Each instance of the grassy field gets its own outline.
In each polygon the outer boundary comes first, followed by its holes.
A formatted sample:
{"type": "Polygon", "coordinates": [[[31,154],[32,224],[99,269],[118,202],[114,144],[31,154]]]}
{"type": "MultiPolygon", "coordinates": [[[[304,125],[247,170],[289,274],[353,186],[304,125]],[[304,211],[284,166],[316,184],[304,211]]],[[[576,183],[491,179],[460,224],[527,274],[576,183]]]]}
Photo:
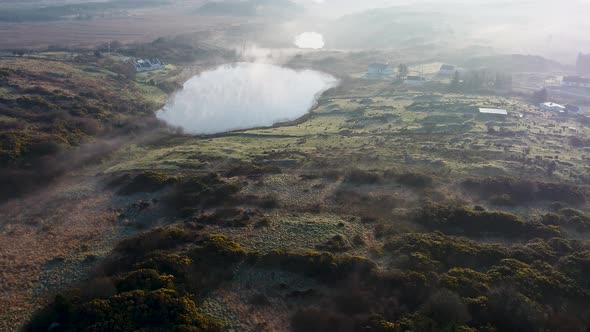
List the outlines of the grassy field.
{"type": "MultiPolygon", "coordinates": [[[[36,314],[27,330],[44,329],[54,321],[74,329],[111,328],[118,322],[135,330],[147,327],[142,315],[154,315],[149,305],[140,308],[132,303],[153,303],[171,308],[171,314],[152,323],[164,329],[193,327],[209,330],[297,331],[438,331],[555,330],[553,326],[587,327],[590,286],[587,281],[590,220],[589,130],[583,117],[573,114],[566,116],[541,111],[522,98],[442,93],[440,89],[410,89],[397,83],[346,79],[341,86],[324,94],[307,117],[294,123],[208,136],[192,136],[148,131],[112,150],[99,161],[73,172],[71,179],[20,203],[0,207],[11,212],[1,229],[2,261],[10,268],[2,275],[4,303],[17,303],[3,316],[8,330],[29,317],[33,308],[45,307],[47,311],[36,314]],[[506,118],[480,116],[477,107],[500,107],[510,112],[506,118]],[[66,302],[52,302],[51,291],[61,292],[66,302]],[[72,293],[66,289],[77,280],[83,285],[72,293]],[[71,212],[61,203],[72,200],[71,212]],[[32,204],[40,197],[47,197],[43,204],[32,204]],[[21,250],[32,258],[28,261],[18,254],[21,250]],[[63,244],[59,250],[49,248],[54,243],[63,244]],[[99,268],[100,274],[89,273],[90,268],[99,268]],[[64,305],[73,315],[62,315],[64,305]],[[26,214],[22,206],[33,205],[26,214]]],[[[168,65],[166,70],[140,75],[122,84],[108,66],[56,62],[52,70],[97,89],[107,81],[117,85],[100,87],[106,96],[122,90],[118,98],[158,105],[166,96],[149,82],[178,78],[180,68],[168,65]]],[[[23,84],[11,75],[26,70],[32,75],[47,74],[40,59],[5,62],[11,73],[6,90],[23,84]]],[[[52,79],[35,83],[50,91],[64,87],[52,79]]],[[[4,122],[12,122],[13,116],[4,115],[4,122]]],[[[105,117],[121,115],[109,111],[105,117]]]]}
{"type": "Polygon", "coordinates": [[[359,167],[393,167],[404,166],[434,168],[441,163],[448,167],[444,170],[466,175],[477,169],[496,169],[504,175],[533,174],[543,178],[545,170],[540,168],[543,161],[556,161],[559,165],[553,175],[555,179],[572,181],[587,176],[586,160],[590,157],[584,149],[570,146],[570,137],[588,135],[588,129],[573,117],[562,117],[539,110],[524,102],[497,97],[460,96],[456,95],[437,96],[435,101],[421,101],[432,96],[400,92],[397,96],[357,98],[353,99],[333,97],[322,100],[308,121],[295,125],[275,128],[251,130],[214,137],[192,137],[178,138],[158,148],[129,147],[120,154],[135,156],[114,167],[110,171],[140,170],[149,167],[181,170],[201,165],[201,156],[215,158],[233,158],[250,161],[263,158],[274,150],[279,151],[296,160],[301,166],[312,165],[318,158],[327,163],[349,159],[359,167]],[[505,118],[488,118],[480,116],[476,109],[481,106],[508,108],[509,116],[505,118]],[[535,160],[539,163],[526,164],[526,159],[535,160]]]}
{"type": "MultiPolygon", "coordinates": [[[[490,211],[502,211],[532,222],[553,212],[556,202],[588,212],[588,203],[568,196],[571,188],[583,188],[589,179],[588,150],[582,145],[572,144],[572,137],[587,137],[590,133],[577,115],[561,116],[542,111],[523,100],[503,97],[428,93],[408,90],[404,87],[370,83],[373,87],[355,83],[351,89],[327,93],[320,101],[307,120],[298,124],[237,132],[207,137],[176,137],[150,145],[131,145],[115,154],[107,174],[135,173],[152,170],[183,177],[213,172],[225,174],[238,164],[250,171],[227,176],[229,181],[242,187],[237,205],[244,209],[260,209],[267,220],[266,226],[223,227],[208,224],[200,232],[225,234],[249,250],[262,254],[280,250],[300,252],[320,250],[368,257],[383,270],[395,269],[400,258],[384,249],[392,238],[409,234],[428,234],[429,229],[413,221],[412,211],[426,204],[476,207],[490,211]],[[518,181],[532,181],[528,188],[543,187],[545,183],[564,183],[564,195],[554,192],[533,194],[545,197],[522,203],[519,189],[480,189],[473,184],[484,179],[496,179],[519,186],[518,181]],[[478,115],[477,107],[496,107],[508,109],[509,116],[502,119],[478,115]],[[272,200],[272,208],[257,208],[259,198],[272,200]],[[360,181],[352,178],[359,171],[360,181]],[[268,169],[279,169],[278,175],[268,169]]],[[[265,283],[268,273],[245,268],[237,270],[232,281],[211,293],[201,303],[203,312],[230,327],[248,329],[289,330],[261,307],[248,302],[248,296],[263,294],[274,306],[272,312],[284,321],[301,312],[300,305],[276,294],[267,284],[295,283],[299,292],[310,288],[325,294],[334,286],[325,287],[301,275],[286,275],[265,283]]],[[[490,233],[483,236],[469,237],[485,243],[504,243],[506,235],[490,233]]],[[[585,239],[588,234],[563,227],[562,238],[585,239]]],[[[511,240],[513,244],[529,245],[528,236],[522,234],[511,240]]],[[[281,269],[272,269],[272,275],[284,273],[281,269]]]]}

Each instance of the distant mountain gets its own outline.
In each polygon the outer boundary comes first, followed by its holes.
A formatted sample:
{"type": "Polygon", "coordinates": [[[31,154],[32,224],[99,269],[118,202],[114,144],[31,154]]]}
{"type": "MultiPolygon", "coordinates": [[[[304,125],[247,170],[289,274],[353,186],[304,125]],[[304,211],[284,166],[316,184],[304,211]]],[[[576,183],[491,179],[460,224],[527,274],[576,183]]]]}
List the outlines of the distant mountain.
{"type": "Polygon", "coordinates": [[[561,71],[569,69],[567,66],[555,61],[544,58],[540,56],[513,54],[509,55],[501,55],[478,57],[469,59],[459,64],[463,67],[468,69],[487,68],[511,72],[542,72],[561,71]]]}
{"type": "Polygon", "coordinates": [[[6,7],[0,10],[0,22],[29,22],[52,21],[67,19],[88,19],[93,17],[98,14],[104,15],[104,13],[130,10],[140,8],[155,7],[168,4],[170,0],[109,0],[107,1],[86,1],[78,3],[69,3],[58,5],[49,5],[44,2],[35,3],[35,6],[6,7]]]}
{"type": "Polygon", "coordinates": [[[387,8],[365,11],[360,13],[343,16],[327,25],[324,31],[325,37],[330,47],[343,48],[391,48],[401,46],[412,46],[416,44],[426,44],[436,42],[442,39],[448,39],[454,36],[455,32],[438,13],[421,12],[419,13],[400,8],[387,8]]]}
{"type": "Polygon", "coordinates": [[[227,0],[225,1],[211,1],[202,6],[198,9],[197,13],[201,15],[216,16],[272,16],[285,17],[297,15],[305,12],[303,7],[289,0],[227,0]]]}

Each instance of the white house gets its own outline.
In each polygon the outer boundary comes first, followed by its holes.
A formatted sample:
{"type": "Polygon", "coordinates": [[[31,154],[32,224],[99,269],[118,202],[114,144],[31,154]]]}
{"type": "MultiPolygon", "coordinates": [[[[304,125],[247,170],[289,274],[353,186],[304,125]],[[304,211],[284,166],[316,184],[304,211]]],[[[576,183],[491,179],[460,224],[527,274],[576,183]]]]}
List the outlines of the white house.
{"type": "Polygon", "coordinates": [[[483,108],[479,108],[479,113],[482,115],[502,116],[507,116],[508,114],[507,110],[503,109],[483,108]]]}
{"type": "Polygon", "coordinates": [[[457,69],[455,66],[446,64],[443,64],[440,69],[439,72],[440,75],[445,76],[450,76],[454,74],[457,70],[457,69]]]}
{"type": "Polygon", "coordinates": [[[566,76],[562,79],[561,83],[561,87],[571,87],[586,88],[590,88],[590,78],[585,78],[577,76],[566,76]]]}
{"type": "Polygon", "coordinates": [[[130,59],[126,61],[137,71],[135,72],[143,72],[156,70],[161,69],[162,69],[166,66],[157,58],[154,58],[150,59],[130,59]]]}
{"type": "Polygon", "coordinates": [[[567,108],[563,106],[552,102],[547,102],[539,105],[541,109],[548,111],[564,112],[566,109],[567,108]]]}
{"type": "Polygon", "coordinates": [[[392,67],[388,64],[380,63],[370,63],[368,67],[367,75],[370,77],[380,77],[389,76],[393,75],[393,71],[392,67]]]}

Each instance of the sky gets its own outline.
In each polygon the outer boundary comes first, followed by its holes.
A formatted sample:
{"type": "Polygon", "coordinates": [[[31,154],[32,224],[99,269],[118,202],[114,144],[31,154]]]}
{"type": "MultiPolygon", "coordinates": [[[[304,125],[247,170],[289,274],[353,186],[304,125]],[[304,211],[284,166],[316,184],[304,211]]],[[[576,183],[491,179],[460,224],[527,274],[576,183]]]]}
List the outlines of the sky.
{"type": "MultiPolygon", "coordinates": [[[[571,64],[579,52],[590,52],[590,39],[587,34],[590,29],[590,0],[413,0],[292,0],[306,6],[309,17],[315,17],[315,24],[311,25],[315,30],[303,26],[301,32],[318,32],[324,34],[326,47],[331,47],[334,41],[330,36],[330,30],[335,25],[332,21],[344,15],[350,15],[377,8],[397,8],[414,11],[420,14],[408,14],[408,20],[415,18],[418,23],[402,25],[400,29],[405,28],[411,33],[426,25],[439,25],[435,29],[445,26],[454,33],[453,42],[461,42],[463,38],[466,43],[491,46],[499,52],[540,55],[571,64]],[[425,20],[418,17],[424,14],[432,15],[425,20]],[[316,23],[323,20],[327,23],[322,26],[316,23]]],[[[368,21],[358,26],[350,28],[351,32],[373,29],[376,33],[381,28],[377,22],[368,21]]],[[[388,31],[400,20],[396,18],[391,20],[390,25],[383,24],[382,29],[388,31]]],[[[370,39],[374,36],[357,34],[356,39],[370,39]]],[[[403,33],[403,31],[392,31],[392,33],[403,33]]]]}
{"type": "MultiPolygon", "coordinates": [[[[361,0],[294,0],[294,1],[307,6],[312,11],[317,14],[324,15],[339,15],[375,8],[380,8],[396,6],[413,5],[421,5],[428,4],[433,7],[442,7],[448,4],[495,4],[507,6],[523,3],[531,3],[548,5],[553,4],[559,7],[571,9],[576,9],[579,5],[588,8],[590,0],[562,0],[558,1],[552,0],[361,0]]],[[[572,14],[577,15],[573,11],[572,14]]]]}

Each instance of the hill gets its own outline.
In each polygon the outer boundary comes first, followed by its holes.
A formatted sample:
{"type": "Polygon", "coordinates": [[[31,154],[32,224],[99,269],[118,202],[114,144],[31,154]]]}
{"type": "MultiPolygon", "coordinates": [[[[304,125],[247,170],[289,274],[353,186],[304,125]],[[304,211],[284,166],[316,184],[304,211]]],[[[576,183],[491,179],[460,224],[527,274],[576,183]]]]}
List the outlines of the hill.
{"type": "Polygon", "coordinates": [[[487,68],[512,72],[559,72],[569,69],[568,67],[556,61],[546,59],[540,56],[526,55],[513,54],[511,55],[502,55],[478,57],[472,58],[462,62],[460,66],[470,69],[487,68]]]}
{"type": "Polygon", "coordinates": [[[0,12],[0,22],[34,22],[51,21],[67,19],[88,19],[98,15],[104,16],[105,14],[125,10],[157,6],[168,3],[168,0],[128,0],[124,1],[118,0],[111,0],[109,1],[74,3],[70,4],[54,5],[36,4],[29,6],[23,6],[17,7],[5,6],[0,12]]]}
{"type": "Polygon", "coordinates": [[[29,58],[8,58],[0,59],[0,177],[2,187],[0,198],[14,197],[62,172],[64,164],[57,161],[73,147],[79,147],[104,135],[112,135],[114,131],[127,131],[136,126],[141,126],[141,118],[147,119],[164,102],[165,94],[157,88],[140,84],[128,78],[121,72],[114,72],[124,67],[120,59],[110,59],[94,58],[94,62],[65,61],[29,58]]]}
{"type": "Polygon", "coordinates": [[[304,10],[302,7],[289,0],[255,0],[237,1],[228,0],[224,1],[209,2],[200,7],[197,11],[198,15],[221,16],[262,16],[275,17],[273,16],[286,17],[301,14],[304,10]]]}

